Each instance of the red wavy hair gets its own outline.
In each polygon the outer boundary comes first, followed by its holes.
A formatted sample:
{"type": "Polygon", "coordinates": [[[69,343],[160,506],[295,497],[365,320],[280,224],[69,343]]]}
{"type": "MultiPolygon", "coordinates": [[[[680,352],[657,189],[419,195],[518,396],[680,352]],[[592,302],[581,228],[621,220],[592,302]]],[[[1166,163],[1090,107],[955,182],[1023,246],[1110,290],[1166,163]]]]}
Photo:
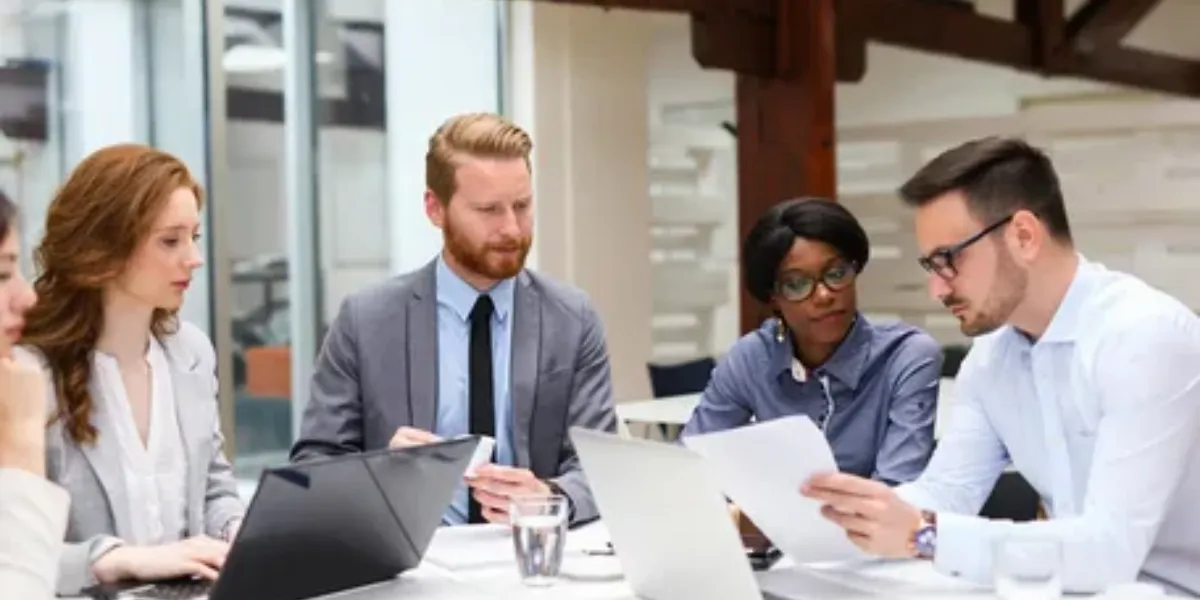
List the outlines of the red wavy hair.
{"type": "MultiPolygon", "coordinates": [[[[93,444],[98,433],[91,421],[93,402],[88,390],[92,356],[103,326],[103,289],[122,275],[131,258],[148,236],[169,195],[182,187],[193,192],[200,202],[202,190],[183,163],[172,155],[143,145],[121,144],[100,149],[83,160],[62,185],[48,208],[43,239],[34,254],[38,275],[33,285],[40,301],[28,312],[21,343],[39,349],[51,369],[58,404],[54,420],[62,420],[71,439],[79,444],[93,444]]],[[[174,312],[155,309],[150,330],[157,338],[173,332],[178,327],[174,312]]]]}

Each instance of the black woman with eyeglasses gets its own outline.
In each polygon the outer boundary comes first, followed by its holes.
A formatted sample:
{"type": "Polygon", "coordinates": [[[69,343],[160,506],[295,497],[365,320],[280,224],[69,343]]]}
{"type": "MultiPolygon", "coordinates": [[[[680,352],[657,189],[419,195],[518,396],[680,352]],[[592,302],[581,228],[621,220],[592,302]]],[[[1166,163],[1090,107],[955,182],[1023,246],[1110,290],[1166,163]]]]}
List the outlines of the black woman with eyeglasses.
{"type": "Polygon", "coordinates": [[[840,204],[820,198],[803,198],[780,203],[761,217],[744,240],[742,259],[748,292],[770,307],[776,315],[736,342],[719,364],[684,432],[684,436],[739,427],[748,423],[796,415],[808,415],[829,440],[840,470],[892,484],[910,481],[923,472],[933,447],[934,422],[942,358],[940,344],[918,328],[902,323],[872,323],[857,310],[856,279],[869,262],[869,239],[857,219],[840,204]]]}

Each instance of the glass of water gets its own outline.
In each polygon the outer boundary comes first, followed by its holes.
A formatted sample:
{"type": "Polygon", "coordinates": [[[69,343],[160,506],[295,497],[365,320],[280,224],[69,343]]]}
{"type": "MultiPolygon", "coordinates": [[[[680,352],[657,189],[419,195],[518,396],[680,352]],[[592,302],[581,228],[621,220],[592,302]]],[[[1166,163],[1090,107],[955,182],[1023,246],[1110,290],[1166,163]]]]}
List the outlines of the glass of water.
{"type": "Polygon", "coordinates": [[[1062,550],[1060,541],[1047,537],[1023,535],[1012,535],[996,540],[993,546],[993,581],[997,596],[1003,600],[1049,600],[1062,598],[1061,570],[1062,566],[1062,550]]]}
{"type": "Polygon", "coordinates": [[[523,583],[532,586],[548,586],[558,578],[560,572],[568,523],[568,503],[566,497],[559,495],[512,498],[509,511],[514,548],[518,567],[523,583]]]}

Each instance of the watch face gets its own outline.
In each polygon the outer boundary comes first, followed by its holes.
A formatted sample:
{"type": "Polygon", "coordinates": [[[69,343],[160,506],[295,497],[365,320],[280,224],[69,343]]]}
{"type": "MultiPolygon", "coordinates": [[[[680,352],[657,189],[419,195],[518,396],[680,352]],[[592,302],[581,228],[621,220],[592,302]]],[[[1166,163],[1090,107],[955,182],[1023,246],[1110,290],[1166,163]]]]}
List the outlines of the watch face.
{"type": "Polygon", "coordinates": [[[936,550],[936,530],[934,526],[930,524],[924,524],[918,531],[915,538],[915,544],[918,555],[923,557],[932,558],[936,550]]]}

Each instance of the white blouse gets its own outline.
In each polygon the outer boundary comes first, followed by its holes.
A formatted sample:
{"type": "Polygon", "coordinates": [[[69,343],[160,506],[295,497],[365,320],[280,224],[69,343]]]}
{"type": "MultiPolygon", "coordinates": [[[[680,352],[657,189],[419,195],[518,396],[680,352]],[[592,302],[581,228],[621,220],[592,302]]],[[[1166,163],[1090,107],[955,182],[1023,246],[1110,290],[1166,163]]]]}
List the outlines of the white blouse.
{"type": "Polygon", "coordinates": [[[106,416],[101,426],[109,429],[100,434],[115,434],[122,451],[123,469],[134,537],[124,541],[136,545],[154,545],[180,540],[187,534],[187,471],[186,450],[177,418],[174,393],[167,355],[157,340],[150,343],[146,358],[151,373],[150,416],[147,442],[143,444],[134,420],[128,397],[116,359],[98,351],[93,354],[94,397],[106,406],[98,413],[106,416]]]}

